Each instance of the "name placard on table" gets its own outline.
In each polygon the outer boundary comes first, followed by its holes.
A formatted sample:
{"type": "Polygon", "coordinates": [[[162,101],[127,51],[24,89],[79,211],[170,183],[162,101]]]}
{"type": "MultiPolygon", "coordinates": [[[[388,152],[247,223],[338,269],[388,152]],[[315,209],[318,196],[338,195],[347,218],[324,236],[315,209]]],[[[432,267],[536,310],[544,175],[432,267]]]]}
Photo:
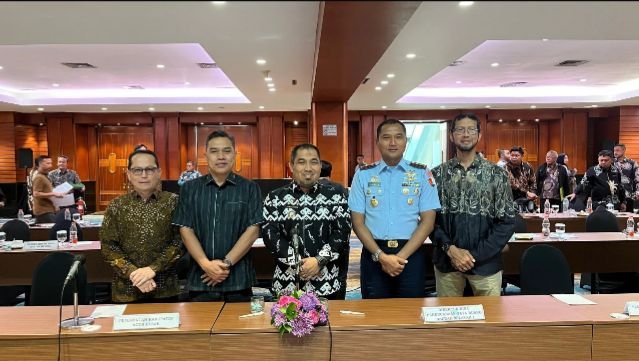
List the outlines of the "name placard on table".
{"type": "Polygon", "coordinates": [[[157,313],[155,314],[140,314],[116,316],[114,317],[113,330],[136,330],[149,329],[172,328],[179,328],[179,313],[157,313]]]}
{"type": "Polygon", "coordinates": [[[483,305],[479,304],[479,305],[446,306],[432,307],[422,307],[422,319],[424,323],[433,322],[445,322],[464,321],[485,320],[483,305]]]}
{"type": "Polygon", "coordinates": [[[639,301],[629,301],[625,303],[624,312],[630,316],[639,316],[639,301]]]}
{"type": "Polygon", "coordinates": [[[25,250],[48,250],[57,249],[58,247],[58,241],[56,240],[48,240],[44,241],[34,241],[24,242],[22,248],[25,250]]]}

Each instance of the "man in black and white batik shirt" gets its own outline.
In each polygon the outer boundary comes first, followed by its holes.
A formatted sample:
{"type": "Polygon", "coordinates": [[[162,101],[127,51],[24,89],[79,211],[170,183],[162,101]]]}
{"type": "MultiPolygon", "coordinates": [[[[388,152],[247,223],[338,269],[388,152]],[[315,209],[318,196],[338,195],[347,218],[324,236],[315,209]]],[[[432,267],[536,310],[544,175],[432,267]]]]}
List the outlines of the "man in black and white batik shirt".
{"type": "Polygon", "coordinates": [[[346,263],[339,258],[344,256],[342,250],[349,245],[351,223],[346,194],[343,188],[318,182],[321,168],[319,149],[311,144],[301,144],[292,149],[290,166],[293,174],[293,182],[269,193],[264,202],[263,214],[266,222],[262,225],[262,235],[266,246],[276,259],[276,264],[273,277],[273,293],[291,292],[297,288],[307,291],[314,291],[320,296],[332,299],[345,299],[346,284],[339,278],[340,268],[346,263]]]}

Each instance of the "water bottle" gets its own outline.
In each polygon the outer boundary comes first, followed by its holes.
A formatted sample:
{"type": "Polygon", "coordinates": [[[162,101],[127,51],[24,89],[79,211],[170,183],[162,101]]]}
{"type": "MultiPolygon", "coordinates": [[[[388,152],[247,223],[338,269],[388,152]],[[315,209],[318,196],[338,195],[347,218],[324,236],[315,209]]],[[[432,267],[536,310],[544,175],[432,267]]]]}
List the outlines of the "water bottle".
{"type": "Polygon", "coordinates": [[[546,199],[546,201],[544,203],[544,215],[548,217],[551,211],[551,206],[549,200],[550,199],[546,199]]]}
{"type": "Polygon", "coordinates": [[[64,218],[66,220],[71,220],[71,214],[69,209],[67,208],[65,209],[64,218]]]}
{"type": "Polygon", "coordinates": [[[568,198],[564,197],[562,205],[562,212],[564,213],[568,213],[570,206],[570,202],[568,198]]]}
{"type": "Polygon", "coordinates": [[[24,220],[24,213],[23,209],[19,209],[17,214],[17,218],[20,220],[24,220]]]}
{"type": "Polygon", "coordinates": [[[542,224],[542,232],[544,237],[549,237],[550,235],[550,222],[547,214],[545,214],[542,224]]]}
{"type": "Polygon", "coordinates": [[[77,244],[78,240],[77,231],[77,227],[75,223],[76,222],[72,222],[70,227],[69,234],[69,241],[73,244],[77,244]]]}
{"type": "Polygon", "coordinates": [[[628,217],[626,225],[627,236],[630,237],[634,237],[635,229],[635,224],[634,220],[632,216],[628,217]]]}
{"type": "Polygon", "coordinates": [[[586,204],[586,212],[588,213],[592,213],[592,201],[589,197],[586,204]]]}

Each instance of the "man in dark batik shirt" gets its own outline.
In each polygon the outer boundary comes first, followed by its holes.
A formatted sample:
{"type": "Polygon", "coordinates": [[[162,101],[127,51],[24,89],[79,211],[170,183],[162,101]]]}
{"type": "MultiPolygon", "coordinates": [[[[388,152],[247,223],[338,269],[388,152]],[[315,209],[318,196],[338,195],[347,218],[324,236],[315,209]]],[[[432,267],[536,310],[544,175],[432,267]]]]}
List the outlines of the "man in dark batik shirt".
{"type": "Polygon", "coordinates": [[[613,153],[609,150],[603,150],[598,153],[598,165],[589,168],[582,179],[575,192],[567,197],[570,199],[574,198],[575,194],[582,194],[587,198],[591,198],[593,210],[600,205],[606,205],[611,202],[617,210],[626,211],[625,196],[625,192],[621,184],[621,174],[617,168],[612,165],[613,161],[613,153]]]}
{"type": "MultiPolygon", "coordinates": [[[[537,193],[540,197],[540,208],[543,213],[545,210],[545,200],[549,200],[549,204],[562,207],[562,202],[564,197],[571,193],[570,188],[570,182],[569,173],[566,167],[562,166],[557,163],[558,153],[553,150],[549,150],[546,155],[546,162],[539,167],[536,174],[537,189],[537,193]]],[[[568,211],[561,209],[561,212],[568,211]]]]}
{"type": "Polygon", "coordinates": [[[535,172],[530,163],[523,161],[524,151],[522,147],[515,146],[510,149],[510,159],[505,168],[512,193],[513,198],[520,208],[520,211],[524,211],[533,212],[534,208],[534,201],[538,196],[535,192],[536,185],[535,172]]]}
{"type": "Polygon", "coordinates": [[[480,138],[480,122],[475,114],[459,114],[453,121],[450,137],[456,148],[456,157],[435,168],[433,172],[437,184],[441,208],[437,213],[435,227],[431,237],[434,245],[433,258],[435,270],[437,293],[439,297],[462,296],[467,279],[475,296],[500,296],[503,266],[501,253],[514,232],[515,209],[507,176],[503,169],[475,154],[475,148],[480,138]]]}
{"type": "Polygon", "coordinates": [[[618,144],[613,147],[614,153],[614,165],[621,173],[621,185],[625,192],[626,204],[626,209],[631,212],[635,206],[636,201],[639,190],[639,166],[635,160],[625,157],[626,148],[624,144],[618,144]]]}
{"type": "Polygon", "coordinates": [[[350,213],[344,189],[330,183],[319,183],[321,165],[319,151],[313,144],[302,144],[293,148],[290,164],[294,179],[292,183],[270,192],[264,202],[264,213],[265,222],[262,227],[265,245],[276,258],[276,265],[273,278],[273,293],[277,293],[294,291],[299,281],[299,288],[308,291],[314,291],[320,296],[332,299],[344,299],[346,286],[341,275],[341,268],[345,265],[343,249],[348,246],[351,229],[350,213]]]}

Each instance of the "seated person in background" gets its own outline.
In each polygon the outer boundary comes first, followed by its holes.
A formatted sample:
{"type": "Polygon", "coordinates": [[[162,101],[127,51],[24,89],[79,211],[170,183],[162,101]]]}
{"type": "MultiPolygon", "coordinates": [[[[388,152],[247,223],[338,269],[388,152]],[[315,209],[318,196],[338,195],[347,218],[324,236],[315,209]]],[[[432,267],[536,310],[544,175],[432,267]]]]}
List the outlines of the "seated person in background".
{"type": "Polygon", "coordinates": [[[535,172],[530,164],[521,160],[524,154],[524,150],[521,147],[515,146],[510,149],[510,159],[505,168],[513,195],[513,199],[517,204],[521,213],[523,211],[534,212],[534,201],[537,197],[535,190],[536,185],[535,172]]]}
{"type": "Polygon", "coordinates": [[[273,290],[275,294],[294,291],[298,283],[301,290],[316,292],[320,296],[332,299],[345,299],[346,285],[343,281],[344,249],[349,243],[351,228],[351,224],[347,201],[343,189],[331,183],[320,183],[319,178],[321,169],[320,154],[316,146],[309,144],[301,144],[292,149],[290,165],[293,175],[293,182],[269,193],[265,200],[263,213],[265,221],[262,227],[264,243],[277,260],[273,277],[273,290]]]}
{"type": "Polygon", "coordinates": [[[581,182],[577,187],[575,193],[568,195],[568,199],[573,199],[576,194],[583,195],[592,199],[592,208],[596,209],[598,205],[612,203],[616,210],[626,211],[625,196],[625,192],[621,184],[621,174],[617,167],[613,166],[613,153],[609,150],[603,150],[598,153],[598,165],[588,168],[581,182]]]}
{"type": "Polygon", "coordinates": [[[193,161],[189,160],[186,163],[186,169],[180,176],[177,182],[180,187],[187,181],[200,177],[201,175],[198,170],[195,169],[195,166],[193,161]]]}
{"type": "Polygon", "coordinates": [[[113,200],[107,208],[100,233],[100,239],[102,243],[102,254],[108,264],[114,268],[112,287],[112,300],[117,303],[150,302],[173,302],[178,300],[179,287],[176,264],[182,253],[180,237],[171,222],[178,200],[177,194],[157,190],[161,173],[157,157],[153,152],[146,150],[138,150],[129,155],[127,177],[132,186],[132,191],[113,200]]]}
{"type": "Polygon", "coordinates": [[[53,187],[50,180],[47,176],[52,166],[52,159],[47,155],[42,155],[37,158],[35,162],[37,169],[37,174],[34,176],[32,185],[33,191],[33,213],[36,217],[36,223],[54,223],[56,208],[51,198],[53,197],[62,198],[65,193],[53,192],[53,187]]]}

